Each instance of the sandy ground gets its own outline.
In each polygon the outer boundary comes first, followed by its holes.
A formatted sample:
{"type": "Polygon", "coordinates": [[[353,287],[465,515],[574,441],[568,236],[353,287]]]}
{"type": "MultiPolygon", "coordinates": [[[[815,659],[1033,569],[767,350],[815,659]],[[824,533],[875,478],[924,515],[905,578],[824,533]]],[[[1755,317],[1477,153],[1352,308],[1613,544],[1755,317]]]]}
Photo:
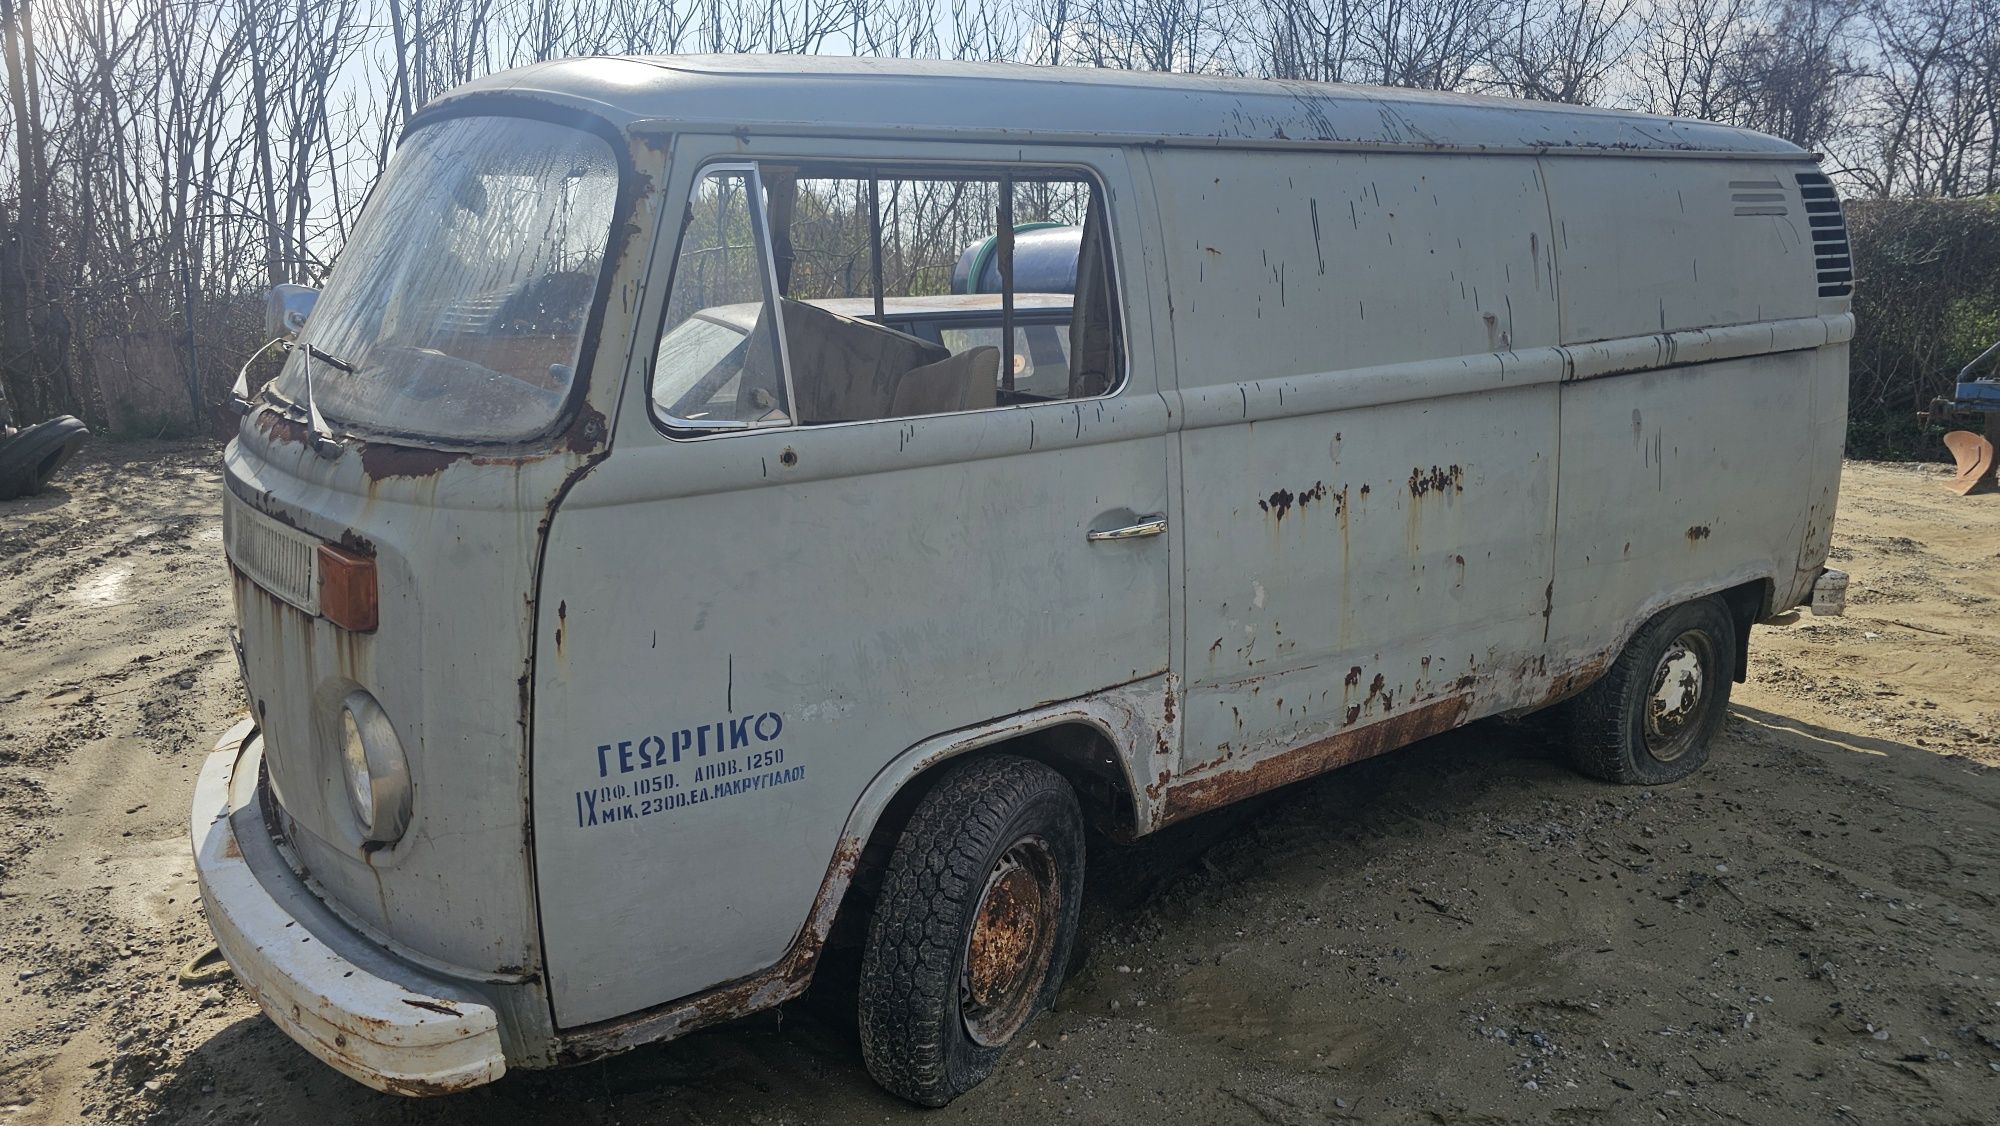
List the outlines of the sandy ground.
{"type": "Polygon", "coordinates": [[[1837,560],[1855,575],[1850,616],[1760,628],[1727,731],[1706,772],[1671,789],[1611,789],[1566,771],[1533,725],[1483,724],[1207,818],[1130,848],[1099,848],[1083,969],[990,1082],[942,1112],[917,1112],[879,1093],[864,1076],[852,1028],[811,1002],[578,1070],[521,1075],[452,1099],[412,1102],[373,1094],[326,1069],[267,1024],[234,983],[183,990],[174,970],[208,943],[187,861],[186,815],[198,759],[240,708],[226,636],[214,445],[96,446],[45,496],[0,504],[0,1110],[0,1122],[564,1122],[1166,1122],[1859,1121],[1993,1122],[2000,1111],[2000,748],[1992,742],[2000,707],[2000,497],[1949,497],[1933,468],[1850,464],[1836,536],[1837,560]]]}

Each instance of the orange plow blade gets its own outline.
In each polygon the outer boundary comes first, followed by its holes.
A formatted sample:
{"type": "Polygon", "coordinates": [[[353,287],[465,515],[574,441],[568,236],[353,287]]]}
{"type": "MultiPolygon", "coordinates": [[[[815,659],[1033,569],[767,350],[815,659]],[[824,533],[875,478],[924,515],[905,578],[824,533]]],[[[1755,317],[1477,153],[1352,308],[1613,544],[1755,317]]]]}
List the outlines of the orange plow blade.
{"type": "Polygon", "coordinates": [[[1975,491],[1992,490],[1995,486],[1995,448],[1993,442],[1985,436],[1971,431],[1959,430],[1946,433],[1943,440],[1956,461],[1957,472],[1945,487],[1960,495],[1968,495],[1975,491]]]}

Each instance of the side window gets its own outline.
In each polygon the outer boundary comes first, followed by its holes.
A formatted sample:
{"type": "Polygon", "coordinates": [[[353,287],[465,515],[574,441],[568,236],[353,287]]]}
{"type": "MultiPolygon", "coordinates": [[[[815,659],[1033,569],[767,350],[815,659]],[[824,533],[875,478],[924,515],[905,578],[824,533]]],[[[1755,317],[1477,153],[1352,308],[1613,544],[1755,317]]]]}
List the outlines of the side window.
{"type": "Polygon", "coordinates": [[[783,332],[776,303],[771,299],[772,277],[764,203],[756,170],[747,166],[717,166],[706,170],[696,184],[683,222],[664,327],[655,354],[651,388],[655,413],[668,424],[695,429],[727,429],[789,424],[792,420],[783,366],[783,332]]]}
{"type": "Polygon", "coordinates": [[[1070,169],[961,169],[843,163],[714,166],[705,171],[685,217],[666,321],[653,369],[655,411],[672,426],[692,429],[819,424],[919,416],[1106,395],[1123,381],[1123,354],[1101,196],[1092,180],[1070,169]]]}

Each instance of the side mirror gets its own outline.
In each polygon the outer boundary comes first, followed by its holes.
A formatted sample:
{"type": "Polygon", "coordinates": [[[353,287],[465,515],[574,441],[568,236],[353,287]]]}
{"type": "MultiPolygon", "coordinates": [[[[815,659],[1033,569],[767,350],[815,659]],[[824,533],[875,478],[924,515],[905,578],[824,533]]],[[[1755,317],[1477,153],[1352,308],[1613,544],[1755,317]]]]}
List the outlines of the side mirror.
{"type": "Polygon", "coordinates": [[[268,290],[266,312],[266,337],[272,339],[283,337],[295,337],[303,327],[320,294],[316,287],[292,284],[279,284],[268,290]]]}

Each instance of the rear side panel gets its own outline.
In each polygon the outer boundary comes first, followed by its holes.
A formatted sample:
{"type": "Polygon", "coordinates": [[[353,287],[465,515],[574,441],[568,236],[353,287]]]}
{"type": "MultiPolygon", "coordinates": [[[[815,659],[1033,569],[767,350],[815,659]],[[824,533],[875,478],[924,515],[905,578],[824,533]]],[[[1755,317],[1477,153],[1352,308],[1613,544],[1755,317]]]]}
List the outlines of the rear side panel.
{"type": "Polygon", "coordinates": [[[1555,654],[1604,655],[1646,616],[1675,601],[1747,582],[1768,582],[1774,611],[1803,597],[1826,554],[1845,422],[1847,299],[1819,297],[1812,234],[1797,178],[1811,166],[1771,162],[1543,159],[1556,224],[1563,333],[1574,363],[1562,391],[1561,479],[1550,641],[1555,654]]]}
{"type": "Polygon", "coordinates": [[[1571,344],[1818,315],[1812,237],[1795,174],[1810,167],[1770,161],[1565,157],[1541,158],[1555,223],[1562,343],[1571,344]]]}

